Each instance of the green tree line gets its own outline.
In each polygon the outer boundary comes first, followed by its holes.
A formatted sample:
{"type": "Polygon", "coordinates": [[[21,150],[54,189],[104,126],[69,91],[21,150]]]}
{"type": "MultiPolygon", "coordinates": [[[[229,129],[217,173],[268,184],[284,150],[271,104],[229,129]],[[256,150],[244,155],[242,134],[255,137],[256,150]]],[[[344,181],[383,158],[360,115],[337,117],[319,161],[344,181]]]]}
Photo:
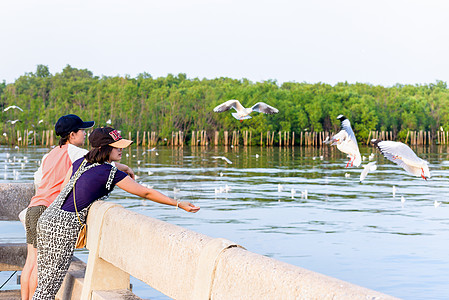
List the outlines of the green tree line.
{"type": "Polygon", "coordinates": [[[139,74],[136,78],[116,76],[95,76],[88,69],[77,69],[68,65],[59,73],[52,75],[46,65],[38,65],[35,72],[27,73],[10,84],[0,83],[0,118],[3,132],[26,129],[39,131],[53,128],[55,122],[63,114],[74,113],[86,120],[95,120],[98,126],[105,126],[108,119],[112,120],[112,126],[124,132],[155,131],[161,136],[169,137],[173,131],[185,131],[188,140],[192,130],[207,130],[211,136],[214,131],[251,130],[255,144],[260,140],[259,135],[268,131],[339,131],[340,122],[335,118],[342,113],[349,119],[358,138],[367,140],[370,130],[392,131],[397,140],[404,140],[408,130],[425,130],[434,133],[441,128],[449,129],[449,91],[445,82],[439,81],[435,83],[420,85],[397,85],[390,87],[360,83],[339,83],[333,86],[325,83],[307,83],[287,82],[280,85],[275,81],[253,82],[246,79],[233,79],[224,77],[212,79],[187,78],[183,73],[154,78],[148,73],[139,74]],[[237,99],[247,107],[261,101],[280,109],[277,115],[252,114],[252,119],[239,122],[228,113],[214,113],[212,108],[230,99],[237,99]],[[11,104],[23,108],[23,112],[16,109],[2,111],[11,104]],[[15,119],[21,120],[12,124],[15,119]]]}

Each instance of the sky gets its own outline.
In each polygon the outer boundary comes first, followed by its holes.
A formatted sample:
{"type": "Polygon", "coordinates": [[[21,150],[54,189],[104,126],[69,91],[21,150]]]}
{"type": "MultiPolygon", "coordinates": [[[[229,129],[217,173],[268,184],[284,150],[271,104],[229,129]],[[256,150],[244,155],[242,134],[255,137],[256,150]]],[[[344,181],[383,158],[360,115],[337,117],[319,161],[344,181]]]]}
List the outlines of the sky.
{"type": "Polygon", "coordinates": [[[38,64],[47,65],[52,74],[59,73],[68,64],[75,68],[91,70],[95,76],[135,76],[145,71],[155,77],[184,73],[190,78],[207,78],[228,77],[238,79],[246,78],[254,82],[275,80],[279,83],[288,82],[327,83],[333,85],[339,82],[357,82],[388,86],[398,84],[426,84],[449,80],[449,1],[445,0],[273,0],[169,0],[159,1],[127,0],[89,1],[31,0],[5,0],[0,2],[1,45],[0,50],[0,82],[10,83],[28,72],[35,72],[38,64]]]}

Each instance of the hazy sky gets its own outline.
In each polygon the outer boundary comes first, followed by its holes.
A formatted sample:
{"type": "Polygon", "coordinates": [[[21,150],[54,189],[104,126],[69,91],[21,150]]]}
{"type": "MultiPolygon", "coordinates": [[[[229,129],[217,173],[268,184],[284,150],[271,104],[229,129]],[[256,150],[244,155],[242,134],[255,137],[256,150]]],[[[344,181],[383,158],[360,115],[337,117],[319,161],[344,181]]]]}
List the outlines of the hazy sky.
{"type": "Polygon", "coordinates": [[[0,2],[1,45],[0,50],[0,81],[12,82],[26,72],[35,72],[37,64],[47,65],[52,74],[59,72],[68,64],[76,68],[90,69],[97,76],[129,75],[133,77],[145,71],[155,77],[184,73],[190,78],[213,78],[217,77],[246,78],[252,81],[274,79],[281,83],[287,81],[315,83],[360,82],[388,86],[398,83],[409,84],[433,83],[437,80],[449,81],[449,0],[306,0],[247,1],[243,0],[174,0],[152,1],[128,0],[89,1],[7,0],[0,2]]]}

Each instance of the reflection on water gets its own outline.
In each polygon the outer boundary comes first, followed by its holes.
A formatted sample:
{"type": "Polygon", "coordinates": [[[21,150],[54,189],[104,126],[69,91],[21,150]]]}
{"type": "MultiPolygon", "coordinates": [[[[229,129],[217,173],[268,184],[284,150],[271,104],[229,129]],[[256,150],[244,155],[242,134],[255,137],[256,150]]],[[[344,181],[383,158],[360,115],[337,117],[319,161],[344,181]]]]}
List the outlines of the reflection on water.
{"type": "MultiPolygon", "coordinates": [[[[127,194],[117,187],[110,199],[131,210],[197,231],[213,237],[223,237],[243,245],[249,250],[382,292],[406,299],[448,299],[449,261],[447,253],[449,237],[449,182],[449,155],[447,146],[414,148],[420,157],[429,161],[432,178],[428,181],[410,176],[400,167],[388,161],[376,153],[377,170],[369,174],[363,183],[359,183],[361,168],[344,168],[348,159],[335,148],[262,148],[186,147],[182,149],[161,148],[156,151],[133,147],[124,151],[122,162],[132,167],[138,176],[137,180],[170,196],[190,201],[203,208],[196,214],[190,214],[127,194]],[[224,156],[231,160],[231,165],[212,156],[224,156]],[[434,208],[434,200],[442,202],[440,207],[434,208]],[[393,186],[397,188],[393,198],[393,186]],[[284,190],[278,192],[279,184],[284,190]],[[406,201],[401,204],[401,195],[406,201]],[[307,190],[307,198],[302,194],[307,190]]],[[[41,148],[28,148],[18,149],[2,148],[0,154],[0,182],[11,182],[16,175],[18,182],[31,181],[39,160],[49,149],[41,148]]],[[[3,222],[0,242],[11,241],[24,242],[23,230],[15,222],[3,222]]],[[[147,298],[163,299],[137,287],[136,292],[147,298]]],[[[372,147],[362,146],[361,153],[367,158],[374,151],[372,147]]],[[[85,257],[86,253],[81,251],[77,254],[85,257]]]]}

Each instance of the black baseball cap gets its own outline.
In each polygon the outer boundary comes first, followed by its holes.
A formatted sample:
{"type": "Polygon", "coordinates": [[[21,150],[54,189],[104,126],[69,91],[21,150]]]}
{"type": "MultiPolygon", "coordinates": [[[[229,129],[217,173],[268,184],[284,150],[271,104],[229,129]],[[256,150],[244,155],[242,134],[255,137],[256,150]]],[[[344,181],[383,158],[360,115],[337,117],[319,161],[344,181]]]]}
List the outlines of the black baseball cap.
{"type": "Polygon", "coordinates": [[[96,124],[95,123],[94,121],[83,122],[81,118],[76,115],[72,114],[68,114],[59,118],[55,125],[55,129],[56,135],[60,136],[62,137],[67,135],[74,131],[78,131],[80,129],[87,129],[92,127],[96,124]]]}
{"type": "Polygon", "coordinates": [[[130,140],[123,139],[118,131],[113,128],[109,127],[102,128],[97,128],[93,130],[89,137],[89,141],[93,147],[99,147],[108,145],[117,148],[126,148],[134,142],[130,140]]]}

